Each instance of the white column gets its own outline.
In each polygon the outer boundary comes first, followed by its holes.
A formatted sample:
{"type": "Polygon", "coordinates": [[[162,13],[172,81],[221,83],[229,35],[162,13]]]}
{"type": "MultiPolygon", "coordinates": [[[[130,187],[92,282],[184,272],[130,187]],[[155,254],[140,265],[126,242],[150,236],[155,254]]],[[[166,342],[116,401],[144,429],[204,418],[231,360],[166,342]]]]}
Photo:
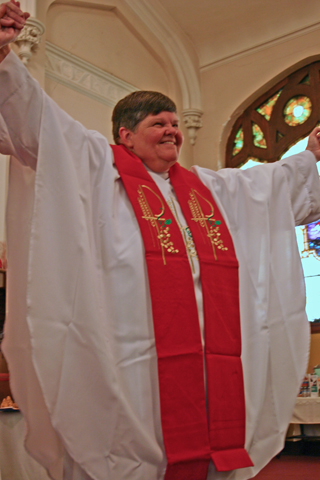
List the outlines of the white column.
{"type": "Polygon", "coordinates": [[[36,6],[37,0],[20,0],[20,8],[24,11],[30,13],[31,17],[27,21],[25,26],[16,40],[15,43],[18,47],[18,54],[23,63],[27,65],[32,55],[36,50],[41,40],[41,36],[42,36],[45,30],[44,26],[40,21],[36,19],[36,6]]]}
{"type": "Polygon", "coordinates": [[[41,40],[41,37],[45,31],[44,25],[38,20],[30,16],[27,20],[25,25],[21,32],[15,41],[15,43],[18,47],[18,55],[24,64],[26,65],[36,50],[41,40]]]}
{"type": "Polygon", "coordinates": [[[188,130],[188,133],[190,141],[192,145],[195,145],[197,136],[197,133],[198,129],[202,127],[202,116],[203,112],[201,110],[197,109],[185,109],[187,110],[183,110],[182,114],[183,116],[183,120],[188,130]]]}

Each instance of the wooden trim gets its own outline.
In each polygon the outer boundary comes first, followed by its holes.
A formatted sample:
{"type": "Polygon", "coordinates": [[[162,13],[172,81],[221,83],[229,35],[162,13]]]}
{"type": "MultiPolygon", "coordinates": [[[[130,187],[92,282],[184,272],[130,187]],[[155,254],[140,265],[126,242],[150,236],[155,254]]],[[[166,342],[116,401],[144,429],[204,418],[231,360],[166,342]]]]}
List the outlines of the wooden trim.
{"type": "Polygon", "coordinates": [[[227,142],[226,153],[226,166],[232,168],[237,167],[246,162],[248,157],[255,157],[266,162],[273,162],[280,159],[283,154],[292,145],[309,134],[320,121],[320,61],[317,61],[303,67],[285,78],[256,99],[236,120],[227,142]],[[284,121],[283,110],[287,102],[292,98],[300,95],[306,96],[311,100],[312,106],[312,112],[308,119],[302,124],[295,126],[290,126],[284,121]],[[281,90],[281,92],[273,108],[270,120],[266,120],[264,116],[257,112],[257,108],[262,105],[276,93],[281,90]],[[267,148],[258,148],[254,146],[252,135],[252,122],[256,123],[261,128],[267,143],[267,148]],[[241,151],[237,155],[233,156],[232,154],[235,136],[240,126],[242,126],[244,134],[244,145],[241,151]],[[301,83],[307,75],[309,79],[309,84],[301,83]],[[277,133],[281,133],[281,138],[277,133]]]}
{"type": "Polygon", "coordinates": [[[312,324],[311,322],[310,326],[311,324],[311,334],[318,333],[320,333],[320,323],[312,324]]]}
{"type": "Polygon", "coordinates": [[[0,288],[5,288],[6,286],[6,270],[2,269],[0,269],[0,288]]]}

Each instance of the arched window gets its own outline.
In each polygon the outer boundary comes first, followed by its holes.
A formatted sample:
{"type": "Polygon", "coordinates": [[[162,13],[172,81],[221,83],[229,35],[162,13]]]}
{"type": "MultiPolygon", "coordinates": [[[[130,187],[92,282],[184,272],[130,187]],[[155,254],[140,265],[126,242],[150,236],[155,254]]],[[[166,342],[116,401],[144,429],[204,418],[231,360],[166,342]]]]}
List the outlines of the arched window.
{"type": "Polygon", "coordinates": [[[293,73],[278,83],[250,105],[236,121],[227,142],[226,157],[226,167],[238,167],[251,159],[262,162],[273,162],[279,159],[289,147],[309,134],[314,127],[320,122],[320,62],[314,62],[293,73]]]}
{"type": "MultiPolygon", "coordinates": [[[[314,62],[302,68],[283,79],[252,103],[238,118],[233,127],[227,143],[226,154],[226,166],[234,168],[249,168],[253,165],[277,161],[284,156],[304,150],[306,145],[306,138],[315,126],[320,123],[320,62],[314,62]]],[[[307,312],[309,321],[312,322],[312,331],[320,331],[320,221],[304,227],[297,227],[296,231],[298,244],[305,276],[307,292],[307,312]]]]}

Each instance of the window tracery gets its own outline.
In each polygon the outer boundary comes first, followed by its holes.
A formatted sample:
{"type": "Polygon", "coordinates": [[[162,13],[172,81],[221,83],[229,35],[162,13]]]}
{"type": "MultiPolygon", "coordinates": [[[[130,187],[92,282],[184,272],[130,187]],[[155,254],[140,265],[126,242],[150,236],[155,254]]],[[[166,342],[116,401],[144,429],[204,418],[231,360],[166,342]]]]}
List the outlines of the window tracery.
{"type": "Polygon", "coordinates": [[[253,102],[238,118],[233,127],[227,143],[226,154],[226,167],[239,167],[243,165],[250,159],[254,158],[261,162],[273,162],[279,159],[289,147],[310,133],[313,128],[320,122],[320,61],[309,64],[283,79],[253,102]]]}

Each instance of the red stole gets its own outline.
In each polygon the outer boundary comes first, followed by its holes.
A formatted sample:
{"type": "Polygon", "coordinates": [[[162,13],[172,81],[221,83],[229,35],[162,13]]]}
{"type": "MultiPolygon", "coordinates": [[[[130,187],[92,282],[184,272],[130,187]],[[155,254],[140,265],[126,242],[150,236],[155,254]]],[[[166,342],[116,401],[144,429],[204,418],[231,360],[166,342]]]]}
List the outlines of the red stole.
{"type": "Polygon", "coordinates": [[[175,164],[170,170],[170,179],[193,238],[199,257],[205,320],[205,353],[208,405],[207,414],[204,378],[204,360],[192,274],[182,235],[171,211],[156,184],[146,170],[139,158],[122,146],[112,146],[116,165],[137,218],[144,244],[152,305],[159,378],[161,418],[164,442],[168,463],[165,480],[206,480],[210,457],[219,472],[253,465],[244,447],[245,435],[245,406],[241,354],[238,275],[238,265],[229,231],[209,191],[194,174],[175,164]]]}

